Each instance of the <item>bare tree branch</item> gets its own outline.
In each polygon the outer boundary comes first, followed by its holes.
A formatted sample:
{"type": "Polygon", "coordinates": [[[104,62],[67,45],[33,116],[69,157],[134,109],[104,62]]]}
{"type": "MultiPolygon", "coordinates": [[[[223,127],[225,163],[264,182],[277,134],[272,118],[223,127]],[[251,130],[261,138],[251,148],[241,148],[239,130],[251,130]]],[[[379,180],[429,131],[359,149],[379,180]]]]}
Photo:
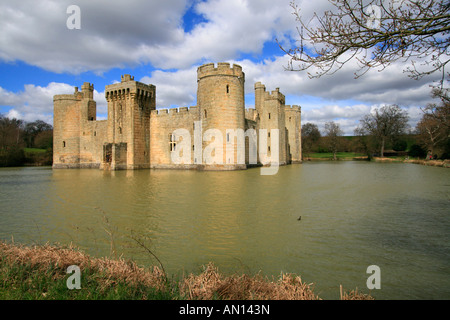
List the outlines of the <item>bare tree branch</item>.
{"type": "Polygon", "coordinates": [[[410,61],[411,65],[405,70],[411,78],[418,79],[436,72],[441,72],[440,80],[441,88],[449,74],[445,72],[445,68],[449,61],[450,5],[449,0],[328,0],[336,8],[332,11],[327,11],[321,16],[314,14],[311,20],[307,21],[302,15],[301,10],[295,2],[291,3],[293,14],[301,26],[297,28],[300,46],[291,48],[285,48],[278,42],[281,49],[291,57],[287,69],[293,71],[308,71],[310,78],[316,78],[326,74],[332,74],[341,69],[347,62],[356,57],[360,68],[355,73],[356,79],[371,69],[377,68],[382,70],[397,60],[410,61]]]}

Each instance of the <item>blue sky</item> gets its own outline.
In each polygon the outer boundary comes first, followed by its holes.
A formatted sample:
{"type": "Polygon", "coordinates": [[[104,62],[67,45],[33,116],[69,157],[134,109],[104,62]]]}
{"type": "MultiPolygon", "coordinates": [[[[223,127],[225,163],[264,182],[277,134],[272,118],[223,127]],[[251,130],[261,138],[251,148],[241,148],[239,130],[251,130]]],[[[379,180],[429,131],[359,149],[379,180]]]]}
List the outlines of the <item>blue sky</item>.
{"type": "MultiPolygon", "coordinates": [[[[132,74],[138,81],[154,84],[157,89],[157,108],[196,105],[196,70],[199,65],[210,62],[229,62],[241,65],[246,75],[246,107],[254,107],[253,85],[260,80],[270,92],[278,87],[286,97],[286,104],[302,106],[302,123],[314,122],[322,131],[325,121],[337,121],[346,134],[352,134],[360,119],[374,108],[387,104],[398,104],[409,111],[413,127],[421,115],[420,108],[431,102],[429,85],[435,80],[431,77],[417,81],[409,79],[402,71],[409,65],[398,61],[382,72],[374,70],[355,80],[353,73],[357,70],[356,62],[350,63],[333,76],[311,79],[304,73],[285,71],[288,59],[278,46],[275,39],[288,46],[296,41],[296,23],[288,0],[222,0],[192,1],[180,0],[158,1],[131,0],[127,1],[91,0],[24,0],[18,1],[0,0],[0,109],[1,114],[30,121],[38,119],[53,123],[53,94],[73,93],[73,87],[89,82],[94,84],[98,118],[106,118],[105,86],[119,80],[122,74],[132,74]],[[80,7],[81,29],[68,30],[66,22],[70,15],[66,11],[71,4],[80,7]]],[[[327,0],[306,1],[296,0],[305,18],[330,7],[327,0]]]]}

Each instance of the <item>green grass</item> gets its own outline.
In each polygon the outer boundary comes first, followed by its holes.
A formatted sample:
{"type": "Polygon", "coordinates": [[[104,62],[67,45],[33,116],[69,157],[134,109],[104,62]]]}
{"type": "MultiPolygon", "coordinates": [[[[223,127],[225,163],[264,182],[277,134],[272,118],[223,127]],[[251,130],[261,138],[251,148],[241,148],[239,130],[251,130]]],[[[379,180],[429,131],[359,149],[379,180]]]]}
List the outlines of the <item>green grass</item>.
{"type": "Polygon", "coordinates": [[[36,153],[40,154],[42,153],[46,153],[47,151],[46,149],[32,148],[24,148],[24,152],[27,153],[36,153]]]}
{"type": "MultiPolygon", "coordinates": [[[[304,156],[308,158],[325,159],[332,159],[333,157],[333,153],[312,153],[308,155],[305,154],[304,156]]],[[[366,155],[358,153],[350,152],[338,152],[337,154],[337,158],[340,159],[348,158],[363,157],[366,155]]]]}
{"type": "Polygon", "coordinates": [[[7,264],[0,262],[0,300],[139,300],[143,299],[156,300],[170,300],[180,298],[171,291],[164,292],[142,285],[132,285],[121,280],[113,281],[109,280],[109,285],[105,285],[106,276],[101,273],[97,270],[87,269],[82,270],[81,275],[81,289],[68,290],[67,285],[67,279],[70,275],[65,274],[62,270],[51,266],[44,272],[29,265],[7,264]]]}

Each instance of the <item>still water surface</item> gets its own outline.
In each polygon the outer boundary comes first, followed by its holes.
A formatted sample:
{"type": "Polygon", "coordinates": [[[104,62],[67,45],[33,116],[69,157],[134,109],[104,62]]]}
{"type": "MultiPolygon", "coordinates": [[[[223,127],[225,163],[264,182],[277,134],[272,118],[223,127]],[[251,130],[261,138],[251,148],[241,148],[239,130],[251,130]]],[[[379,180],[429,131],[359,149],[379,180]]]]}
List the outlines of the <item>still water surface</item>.
{"type": "Polygon", "coordinates": [[[278,277],[281,272],[299,274],[306,283],[315,283],[315,292],[325,299],[339,298],[339,285],[368,292],[366,285],[368,265],[378,265],[381,270],[381,289],[370,292],[376,299],[450,299],[450,170],[413,164],[390,164],[363,162],[319,162],[281,167],[277,175],[261,177],[259,168],[244,171],[224,172],[210,172],[155,170],[104,172],[99,170],[53,170],[49,168],[14,168],[0,169],[0,239],[25,243],[73,243],[89,253],[98,256],[111,256],[111,243],[119,255],[137,260],[139,264],[153,265],[158,263],[133,241],[131,237],[140,237],[159,258],[168,272],[174,274],[200,271],[202,266],[211,261],[224,273],[258,273],[278,277]]]}

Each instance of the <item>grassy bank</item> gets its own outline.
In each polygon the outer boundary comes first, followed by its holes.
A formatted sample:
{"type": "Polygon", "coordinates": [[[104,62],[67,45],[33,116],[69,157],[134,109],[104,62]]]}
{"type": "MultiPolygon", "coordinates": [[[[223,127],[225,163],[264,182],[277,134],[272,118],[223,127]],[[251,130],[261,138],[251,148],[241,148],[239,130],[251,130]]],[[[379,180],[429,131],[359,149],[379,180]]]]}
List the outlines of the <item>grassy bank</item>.
{"type": "MultiPolygon", "coordinates": [[[[314,300],[321,299],[313,291],[313,285],[303,283],[300,277],[292,274],[283,274],[277,279],[269,279],[260,275],[252,276],[244,275],[223,276],[213,264],[206,265],[199,275],[190,274],[180,279],[169,279],[158,266],[148,269],[138,266],[135,262],[92,257],[75,248],[49,245],[30,247],[0,242],[0,299],[17,300],[120,300],[124,299],[135,300],[209,300],[220,299],[243,300],[314,300]],[[81,271],[81,289],[68,290],[67,281],[71,274],[65,273],[70,265],[77,265],[81,271]]],[[[362,300],[373,299],[369,296],[355,291],[341,293],[341,300],[362,300]]]]}
{"type": "MultiPolygon", "coordinates": [[[[406,156],[390,156],[388,157],[373,157],[371,161],[380,162],[385,162],[410,163],[419,164],[423,165],[450,168],[450,160],[435,160],[413,159],[406,156]]],[[[349,152],[338,152],[337,155],[337,160],[345,160],[349,161],[354,160],[368,160],[368,157],[362,154],[349,152]]],[[[304,161],[324,161],[333,160],[333,153],[312,153],[304,156],[304,161]]]]}
{"type": "MultiPolygon", "coordinates": [[[[367,159],[367,156],[363,154],[350,152],[339,152],[335,155],[337,156],[337,160],[362,160],[367,159]]],[[[333,153],[312,153],[304,156],[306,161],[323,160],[333,160],[333,153]]]]}
{"type": "Polygon", "coordinates": [[[450,160],[430,160],[412,159],[407,159],[409,160],[404,160],[405,163],[412,163],[424,165],[431,166],[439,167],[450,168],[450,160]]]}

